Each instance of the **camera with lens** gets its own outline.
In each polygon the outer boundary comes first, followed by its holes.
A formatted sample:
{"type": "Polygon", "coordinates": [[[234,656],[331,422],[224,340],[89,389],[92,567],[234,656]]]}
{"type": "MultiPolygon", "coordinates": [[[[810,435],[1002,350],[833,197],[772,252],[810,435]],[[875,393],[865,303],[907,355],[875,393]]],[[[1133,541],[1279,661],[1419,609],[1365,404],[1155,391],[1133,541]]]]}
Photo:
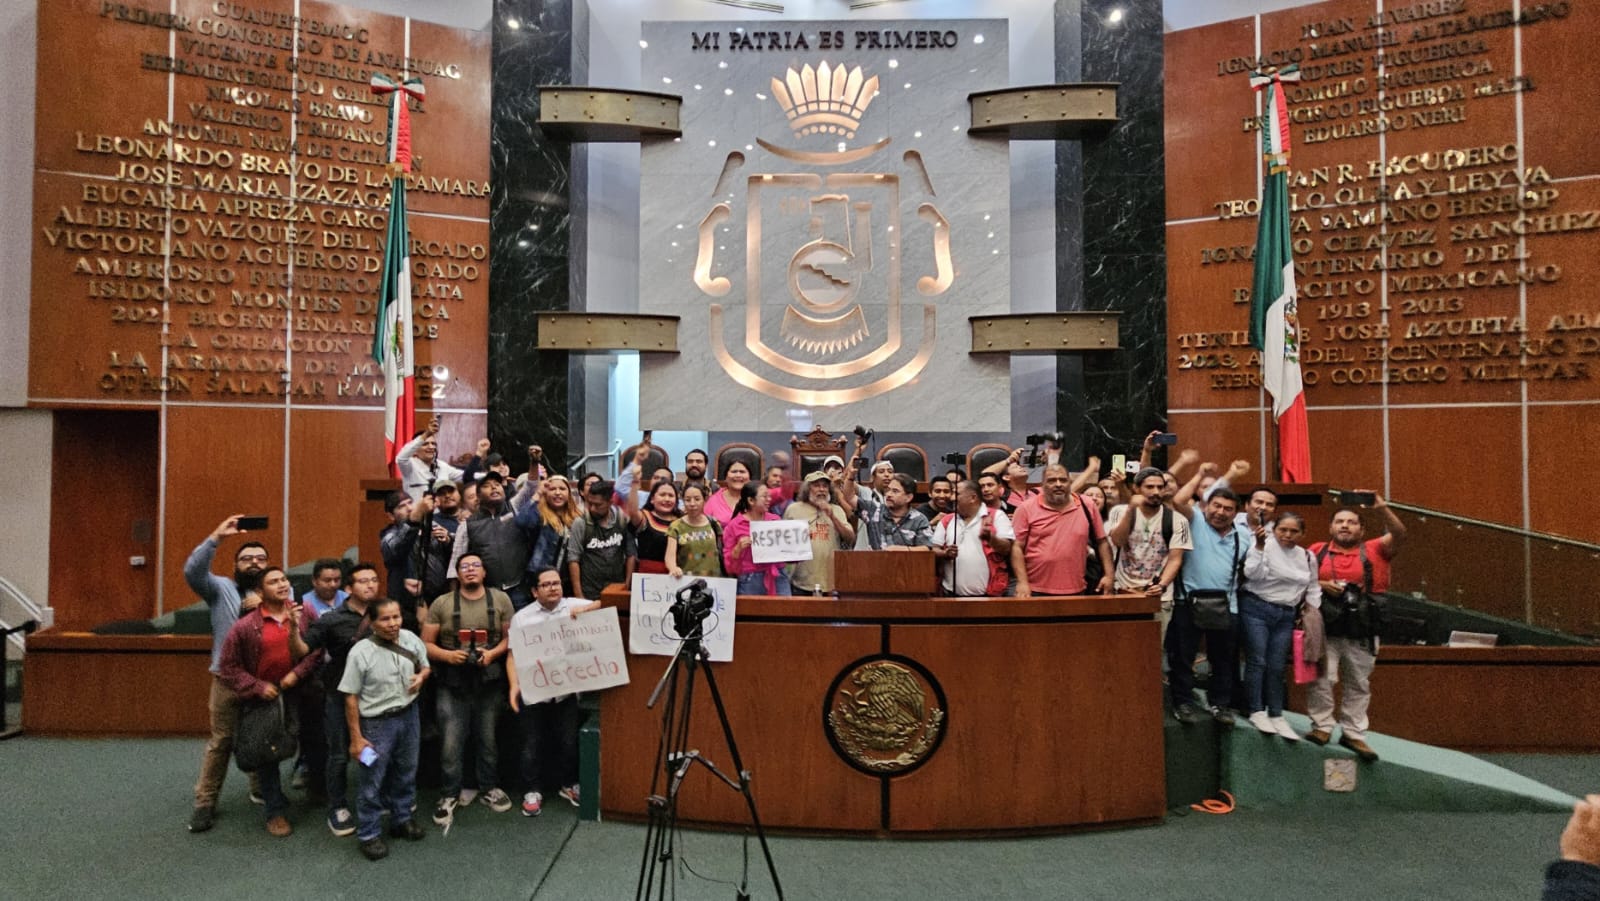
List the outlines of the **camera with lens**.
{"type": "Polygon", "coordinates": [[[857,439],[861,441],[867,441],[872,439],[875,435],[875,430],[866,428],[859,424],[854,427],[853,432],[857,439]]]}
{"type": "Polygon", "coordinates": [[[1059,431],[1049,433],[1031,434],[1026,437],[1026,443],[1031,446],[1030,451],[1020,462],[1025,466],[1031,469],[1049,462],[1048,457],[1042,448],[1048,444],[1060,448],[1065,446],[1064,434],[1059,431]]]}
{"type": "Polygon", "coordinates": [[[940,459],[943,463],[953,466],[964,466],[967,461],[967,455],[965,452],[958,451],[944,454],[940,459]]]}
{"type": "Polygon", "coordinates": [[[674,629],[681,638],[703,638],[703,624],[714,608],[715,600],[704,579],[696,579],[676,593],[674,601],[667,611],[672,619],[674,629]]]}
{"type": "Polygon", "coordinates": [[[1037,446],[1048,443],[1053,444],[1059,447],[1064,445],[1064,434],[1059,431],[1049,433],[1031,434],[1026,437],[1026,444],[1037,446]]]}

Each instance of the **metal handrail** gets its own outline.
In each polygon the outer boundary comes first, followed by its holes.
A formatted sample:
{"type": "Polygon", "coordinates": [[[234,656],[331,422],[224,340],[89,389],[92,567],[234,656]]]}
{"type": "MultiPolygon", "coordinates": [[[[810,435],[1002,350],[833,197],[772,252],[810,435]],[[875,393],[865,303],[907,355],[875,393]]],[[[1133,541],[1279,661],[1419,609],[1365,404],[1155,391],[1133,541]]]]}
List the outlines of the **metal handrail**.
{"type": "MultiPolygon", "coordinates": [[[[0,577],[0,600],[8,598],[24,612],[24,620],[31,619],[39,622],[43,628],[51,618],[12,582],[4,577],[0,577]]],[[[9,636],[9,640],[20,650],[25,650],[25,636],[19,632],[9,636]]],[[[8,629],[21,624],[12,622],[0,614],[0,630],[8,629]]]]}
{"type": "MultiPolygon", "coordinates": [[[[1535,531],[1499,523],[1459,515],[1390,500],[1386,504],[1395,509],[1408,512],[1421,516],[1432,517],[1516,535],[1523,538],[1571,546],[1578,549],[1600,553],[1600,545],[1549,533],[1535,531]]],[[[1339,490],[1328,490],[1328,494],[1336,499],[1340,496],[1339,490]]]]}
{"type": "Polygon", "coordinates": [[[569,476],[575,476],[587,462],[594,459],[603,458],[611,461],[608,465],[611,477],[615,476],[615,457],[622,449],[623,443],[619,437],[610,451],[587,454],[569,463],[567,467],[569,476]]]}

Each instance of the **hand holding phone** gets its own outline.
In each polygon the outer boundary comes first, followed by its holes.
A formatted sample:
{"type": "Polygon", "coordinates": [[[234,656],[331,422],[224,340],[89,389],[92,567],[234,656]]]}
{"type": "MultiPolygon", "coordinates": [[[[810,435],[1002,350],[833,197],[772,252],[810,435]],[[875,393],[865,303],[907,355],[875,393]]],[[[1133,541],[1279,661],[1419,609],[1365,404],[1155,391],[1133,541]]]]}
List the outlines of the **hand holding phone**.
{"type": "Polygon", "coordinates": [[[1151,436],[1152,444],[1159,446],[1175,446],[1178,439],[1177,433],[1163,432],[1159,432],[1151,436]]]}
{"type": "Polygon", "coordinates": [[[261,531],[266,530],[269,526],[269,516],[261,515],[263,516],[242,516],[238,518],[235,525],[238,530],[242,532],[249,531],[261,531]]]}
{"type": "Polygon", "coordinates": [[[362,765],[370,767],[377,761],[378,754],[372,745],[368,744],[363,746],[362,750],[358,756],[358,760],[362,765]]]}

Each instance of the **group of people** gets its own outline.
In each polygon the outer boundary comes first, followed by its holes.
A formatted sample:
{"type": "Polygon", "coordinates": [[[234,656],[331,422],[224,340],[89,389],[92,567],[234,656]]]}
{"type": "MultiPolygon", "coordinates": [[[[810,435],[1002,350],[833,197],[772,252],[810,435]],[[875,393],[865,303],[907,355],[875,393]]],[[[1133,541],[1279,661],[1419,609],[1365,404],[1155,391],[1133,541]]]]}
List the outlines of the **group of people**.
{"type": "MultiPolygon", "coordinates": [[[[831,596],[834,553],[852,548],[932,553],[946,596],[1023,598],[1113,592],[1159,596],[1170,709],[1186,724],[1208,715],[1230,724],[1241,714],[1262,733],[1300,739],[1282,715],[1290,634],[1300,623],[1322,665],[1308,696],[1315,743],[1327,743],[1337,726],[1341,743],[1368,761],[1377,757],[1364,738],[1377,636],[1350,617],[1320,625],[1323,599],[1383,594],[1404,527],[1379,497],[1370,504],[1386,520],[1384,535],[1366,539],[1359,510],[1343,507],[1332,516],[1329,541],[1302,548],[1305,523],[1297,513],[1277,511],[1277,495],[1264,485],[1236,493],[1250,466],[1237,460],[1225,471],[1185,449],[1167,470],[1150,465],[1159,434],[1152,432],[1134,466],[1115,466],[1104,477],[1094,457],[1075,476],[1050,447],[1036,486],[1020,449],[971,478],[957,468],[930,482],[920,505],[918,483],[883,460],[869,465],[860,439],[849,463],[835,455],[796,481],[786,454],[759,475],[737,459],[712,476],[706,451],[689,452],[682,477],[663,467],[646,473],[653,449],[647,437],[613,483],[593,474],[574,480],[546,471],[540,447],[528,448],[528,472],[515,478],[485,439],[459,467],[439,459],[437,417],[400,451],[403,490],[385,500],[391,520],[380,539],[387,583],[372,564],[321,560],[313,566],[311,590],[296,603],[287,575],[255,540],[237,548],[231,578],[210,572],[219,544],[238,533],[237,516],[224,521],[189,557],[185,576],[211,609],[213,640],[210,739],[197,785],[191,831],[210,829],[240,712],[249,705],[278,704],[303,736],[301,779],[327,796],[327,825],[336,836],[355,834],[368,858],[386,855],[385,835],[419,841],[426,834],[413,815],[419,740],[425,721],[439,732],[441,794],[431,819],[447,828],[460,806],[476,802],[501,813],[514,806],[502,785],[517,782],[525,815],[538,815],[547,794],[577,803],[576,738],[580,714],[576,696],[523,705],[508,633],[523,623],[594,609],[604,589],[639,572],[735,578],[740,594],[831,596]],[[779,518],[808,523],[812,559],[792,564],[754,562],[752,525],[779,518]],[[495,731],[508,706],[517,719],[523,749],[516,780],[502,778],[495,731]],[[1205,705],[1195,692],[1195,664],[1202,645],[1211,671],[1205,705]],[[350,760],[359,760],[356,809],[350,810],[350,760]],[[1345,686],[1337,717],[1332,687],[1345,686]]],[[[264,805],[269,833],[291,833],[277,764],[252,772],[251,796],[264,805]]]]}
{"type": "MultiPolygon", "coordinates": [[[[299,736],[307,793],[326,797],[328,829],[336,836],[356,836],[363,855],[375,861],[390,853],[385,837],[418,841],[427,834],[415,816],[418,759],[424,720],[436,721],[439,738],[441,796],[431,818],[448,829],[459,805],[477,801],[497,813],[511,810],[496,757],[499,715],[508,707],[516,715],[521,741],[522,814],[538,816],[546,794],[579,804],[577,745],[580,711],[576,694],[523,704],[509,637],[513,630],[556,617],[574,617],[600,605],[565,595],[562,576],[550,567],[533,574],[529,603],[516,610],[504,590],[487,585],[488,559],[471,549],[454,556],[451,586],[425,605],[386,594],[375,564],[319,561],[313,567],[313,589],[296,602],[288,578],[259,541],[247,540],[236,549],[231,578],[210,572],[218,547],[239,532],[239,516],[229,516],[192,552],[184,568],[187,581],[210,607],[213,638],[210,737],[205,749],[189,829],[201,833],[211,828],[242,715],[263,705],[279,713],[289,734],[299,736]],[[351,761],[358,762],[354,812],[349,801],[351,761]],[[473,739],[473,772],[466,773],[468,739],[473,739]],[[431,712],[418,701],[431,693],[431,712]]],[[[292,834],[279,761],[252,769],[250,799],[264,806],[267,832],[280,837],[292,834]]]]}

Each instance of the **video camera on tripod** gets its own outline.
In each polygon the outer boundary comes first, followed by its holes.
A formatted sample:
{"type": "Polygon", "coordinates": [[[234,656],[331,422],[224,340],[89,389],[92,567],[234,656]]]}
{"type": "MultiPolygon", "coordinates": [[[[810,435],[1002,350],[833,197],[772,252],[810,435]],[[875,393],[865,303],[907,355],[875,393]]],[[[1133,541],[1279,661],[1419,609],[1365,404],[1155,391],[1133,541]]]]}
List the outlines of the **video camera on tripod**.
{"type": "Polygon", "coordinates": [[[674,602],[670,605],[668,612],[672,619],[673,627],[681,639],[699,639],[704,637],[704,622],[715,607],[715,598],[709,590],[707,582],[703,579],[696,579],[676,592],[674,602]]]}

